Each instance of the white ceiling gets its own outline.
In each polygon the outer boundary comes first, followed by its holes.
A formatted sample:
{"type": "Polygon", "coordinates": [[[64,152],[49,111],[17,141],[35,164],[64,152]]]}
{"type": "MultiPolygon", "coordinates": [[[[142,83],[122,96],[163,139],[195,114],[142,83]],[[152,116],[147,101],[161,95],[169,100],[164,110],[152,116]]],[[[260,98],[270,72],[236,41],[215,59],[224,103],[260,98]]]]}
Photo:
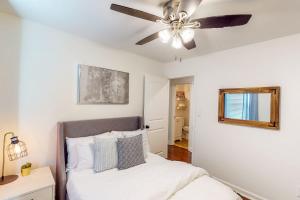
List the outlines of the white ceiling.
{"type": "Polygon", "coordinates": [[[9,13],[66,31],[112,47],[121,49],[132,52],[154,59],[165,62],[173,61],[175,56],[185,58],[191,57],[262,41],[293,34],[300,32],[300,0],[204,0],[194,15],[195,18],[201,17],[230,14],[253,14],[252,18],[248,24],[244,26],[231,28],[202,30],[197,30],[195,37],[197,48],[189,51],[184,49],[176,50],[172,48],[169,44],[163,44],[158,40],[143,46],[136,46],[135,43],[139,40],[161,29],[161,25],[115,12],[110,10],[110,4],[115,3],[143,10],[157,15],[162,16],[162,9],[158,6],[165,0],[0,0],[0,11],[9,13]]]}

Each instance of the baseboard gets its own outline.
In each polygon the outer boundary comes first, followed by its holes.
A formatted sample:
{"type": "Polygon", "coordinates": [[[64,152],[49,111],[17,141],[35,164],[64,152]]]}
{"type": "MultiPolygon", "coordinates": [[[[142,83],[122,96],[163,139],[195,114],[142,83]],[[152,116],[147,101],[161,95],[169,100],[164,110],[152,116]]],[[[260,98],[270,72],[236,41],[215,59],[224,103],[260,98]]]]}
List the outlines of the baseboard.
{"type": "Polygon", "coordinates": [[[217,180],[230,187],[236,192],[249,199],[254,200],[269,200],[265,198],[255,194],[249,191],[247,191],[247,190],[235,185],[221,179],[216,177],[212,177],[215,178],[217,180]]]}

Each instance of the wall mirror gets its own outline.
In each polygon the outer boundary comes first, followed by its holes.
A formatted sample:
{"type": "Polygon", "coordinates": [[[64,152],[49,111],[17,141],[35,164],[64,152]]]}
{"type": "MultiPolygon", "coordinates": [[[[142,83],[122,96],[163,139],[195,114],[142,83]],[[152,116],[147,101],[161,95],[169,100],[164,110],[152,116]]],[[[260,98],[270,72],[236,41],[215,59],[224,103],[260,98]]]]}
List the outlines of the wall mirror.
{"type": "Polygon", "coordinates": [[[219,89],[219,108],[218,121],[222,123],[250,126],[264,128],[275,129],[279,129],[279,109],[280,91],[280,87],[262,87],[258,88],[245,88],[223,89],[219,89]]]}

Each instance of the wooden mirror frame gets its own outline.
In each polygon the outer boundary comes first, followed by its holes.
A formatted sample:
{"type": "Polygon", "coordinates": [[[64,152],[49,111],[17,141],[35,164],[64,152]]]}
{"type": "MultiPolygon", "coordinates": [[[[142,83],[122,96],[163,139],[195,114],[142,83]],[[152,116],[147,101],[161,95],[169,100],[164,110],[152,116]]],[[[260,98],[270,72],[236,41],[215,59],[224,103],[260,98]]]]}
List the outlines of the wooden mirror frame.
{"type": "Polygon", "coordinates": [[[249,126],[262,128],[273,129],[279,130],[280,126],[279,117],[280,108],[279,110],[280,102],[280,87],[259,87],[255,88],[242,88],[220,89],[219,92],[219,102],[218,117],[218,121],[221,123],[232,124],[236,125],[249,126]],[[271,93],[271,105],[270,122],[255,121],[249,120],[244,120],[225,118],[225,94],[237,94],[239,93],[271,93]]]}

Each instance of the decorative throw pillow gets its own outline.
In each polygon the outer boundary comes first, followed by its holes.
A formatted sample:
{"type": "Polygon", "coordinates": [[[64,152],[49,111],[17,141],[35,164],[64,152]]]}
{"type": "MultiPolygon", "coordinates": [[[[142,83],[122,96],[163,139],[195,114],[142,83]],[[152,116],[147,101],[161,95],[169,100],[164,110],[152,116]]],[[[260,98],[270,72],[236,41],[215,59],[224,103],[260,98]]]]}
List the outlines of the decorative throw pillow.
{"type": "Polygon", "coordinates": [[[102,172],[106,170],[112,169],[117,167],[118,161],[117,144],[117,137],[112,137],[108,138],[95,138],[94,149],[94,171],[97,173],[102,172]]]}
{"type": "MultiPolygon", "coordinates": [[[[78,162],[78,153],[77,155],[78,150],[76,146],[80,144],[93,144],[94,142],[94,137],[106,137],[111,135],[111,133],[110,132],[106,132],[95,136],[91,136],[74,138],[70,138],[66,137],[67,151],[68,156],[67,157],[67,170],[69,170],[77,168],[78,162]]],[[[92,149],[91,152],[93,153],[92,149]]],[[[79,150],[80,152],[80,149],[79,150]]]]}
{"type": "Polygon", "coordinates": [[[143,139],[141,134],[138,135],[133,137],[125,138],[118,138],[117,142],[118,162],[118,169],[121,170],[136,166],[145,163],[145,161],[143,151],[143,143],[142,139],[143,139]]]}
{"type": "Polygon", "coordinates": [[[144,158],[146,159],[148,154],[150,151],[150,147],[148,137],[148,133],[146,129],[141,130],[140,128],[139,130],[131,131],[112,131],[112,133],[123,133],[121,134],[125,137],[131,137],[136,136],[140,134],[143,136],[143,144],[144,158]]]}

